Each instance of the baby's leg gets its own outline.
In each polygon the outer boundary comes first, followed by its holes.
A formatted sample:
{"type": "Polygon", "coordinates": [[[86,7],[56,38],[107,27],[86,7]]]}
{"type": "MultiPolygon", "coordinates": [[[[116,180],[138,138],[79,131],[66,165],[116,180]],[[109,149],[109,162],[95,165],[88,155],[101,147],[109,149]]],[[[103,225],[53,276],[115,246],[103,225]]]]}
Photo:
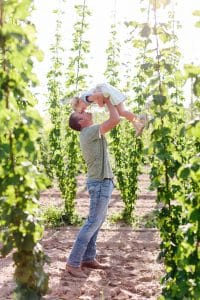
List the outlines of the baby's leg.
{"type": "Polygon", "coordinates": [[[132,122],[136,120],[137,120],[137,115],[127,110],[126,109],[123,102],[122,102],[117,105],[116,106],[117,109],[120,116],[124,117],[128,120],[132,122]]]}
{"type": "Polygon", "coordinates": [[[116,105],[116,107],[118,111],[119,115],[124,117],[132,123],[136,131],[136,136],[142,135],[141,134],[144,128],[147,121],[146,119],[144,120],[141,119],[140,116],[137,115],[129,111],[127,111],[122,101],[120,104],[116,105]]]}

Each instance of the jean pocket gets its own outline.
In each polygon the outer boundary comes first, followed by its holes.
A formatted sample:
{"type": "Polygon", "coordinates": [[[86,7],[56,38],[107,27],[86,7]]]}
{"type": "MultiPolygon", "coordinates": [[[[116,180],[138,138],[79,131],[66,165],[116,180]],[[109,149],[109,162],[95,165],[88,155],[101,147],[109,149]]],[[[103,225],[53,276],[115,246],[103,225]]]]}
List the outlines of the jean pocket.
{"type": "Polygon", "coordinates": [[[110,198],[113,190],[113,183],[110,179],[110,181],[107,181],[102,184],[101,189],[101,193],[102,197],[106,198],[110,198]]]}

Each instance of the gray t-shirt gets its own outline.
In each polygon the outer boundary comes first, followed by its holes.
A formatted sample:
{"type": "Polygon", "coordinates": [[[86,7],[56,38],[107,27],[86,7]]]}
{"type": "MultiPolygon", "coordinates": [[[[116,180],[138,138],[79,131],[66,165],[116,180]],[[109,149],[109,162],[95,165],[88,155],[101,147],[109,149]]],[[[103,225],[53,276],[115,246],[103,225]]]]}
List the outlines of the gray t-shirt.
{"type": "Polygon", "coordinates": [[[109,160],[108,155],[107,148],[107,144],[106,140],[104,136],[100,134],[100,125],[91,125],[93,126],[86,127],[81,130],[80,137],[80,144],[84,159],[85,159],[87,165],[88,171],[88,179],[95,179],[102,180],[105,178],[113,178],[113,174],[109,160]]]}

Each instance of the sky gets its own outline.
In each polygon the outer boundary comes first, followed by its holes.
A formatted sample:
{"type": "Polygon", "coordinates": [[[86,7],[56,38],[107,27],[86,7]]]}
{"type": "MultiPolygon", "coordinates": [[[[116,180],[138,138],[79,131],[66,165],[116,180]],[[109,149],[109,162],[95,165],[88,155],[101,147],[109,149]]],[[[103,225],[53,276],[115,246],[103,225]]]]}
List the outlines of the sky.
{"type": "MultiPolygon", "coordinates": [[[[90,23],[90,28],[88,32],[88,37],[90,41],[90,58],[89,71],[92,75],[91,84],[105,80],[103,73],[105,71],[106,61],[105,50],[107,47],[110,31],[110,26],[113,21],[113,14],[115,6],[116,8],[116,17],[117,21],[122,22],[133,20],[143,21],[140,11],[140,2],[137,0],[86,0],[86,4],[92,12],[92,16],[87,19],[90,23]]],[[[47,83],[46,76],[51,64],[51,55],[49,50],[50,46],[54,41],[55,29],[55,15],[52,11],[61,5],[65,11],[65,16],[63,20],[64,27],[63,40],[67,48],[70,49],[72,41],[73,24],[76,20],[76,16],[74,8],[74,4],[83,4],[84,0],[67,0],[64,5],[62,0],[34,0],[35,8],[32,18],[37,30],[37,41],[39,48],[44,52],[44,61],[35,64],[35,71],[38,76],[40,83],[36,90],[39,100],[38,106],[40,111],[45,111],[45,97],[44,95],[47,91],[47,83]]],[[[199,0],[177,0],[176,12],[176,17],[180,22],[182,27],[178,33],[180,47],[184,63],[191,63],[200,64],[200,29],[193,26],[198,19],[191,14],[195,10],[200,10],[200,4],[199,0]]],[[[119,38],[124,40],[124,32],[121,25],[119,28],[119,38]]],[[[160,19],[164,18],[161,12],[160,19]]]]}

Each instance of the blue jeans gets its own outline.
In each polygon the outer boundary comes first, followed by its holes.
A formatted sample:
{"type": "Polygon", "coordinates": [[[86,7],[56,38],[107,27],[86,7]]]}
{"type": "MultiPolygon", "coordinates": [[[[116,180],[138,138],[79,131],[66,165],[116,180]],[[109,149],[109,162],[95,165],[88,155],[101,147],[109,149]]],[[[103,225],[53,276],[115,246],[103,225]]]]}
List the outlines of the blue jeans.
{"type": "Polygon", "coordinates": [[[95,259],[96,255],[96,241],[99,230],[104,221],[106,217],[109,201],[114,187],[112,179],[96,180],[91,179],[87,181],[87,188],[89,193],[90,199],[90,205],[89,214],[87,219],[85,223],[79,232],[74,244],[67,263],[74,267],[80,267],[82,261],[91,261],[95,259]]]}

